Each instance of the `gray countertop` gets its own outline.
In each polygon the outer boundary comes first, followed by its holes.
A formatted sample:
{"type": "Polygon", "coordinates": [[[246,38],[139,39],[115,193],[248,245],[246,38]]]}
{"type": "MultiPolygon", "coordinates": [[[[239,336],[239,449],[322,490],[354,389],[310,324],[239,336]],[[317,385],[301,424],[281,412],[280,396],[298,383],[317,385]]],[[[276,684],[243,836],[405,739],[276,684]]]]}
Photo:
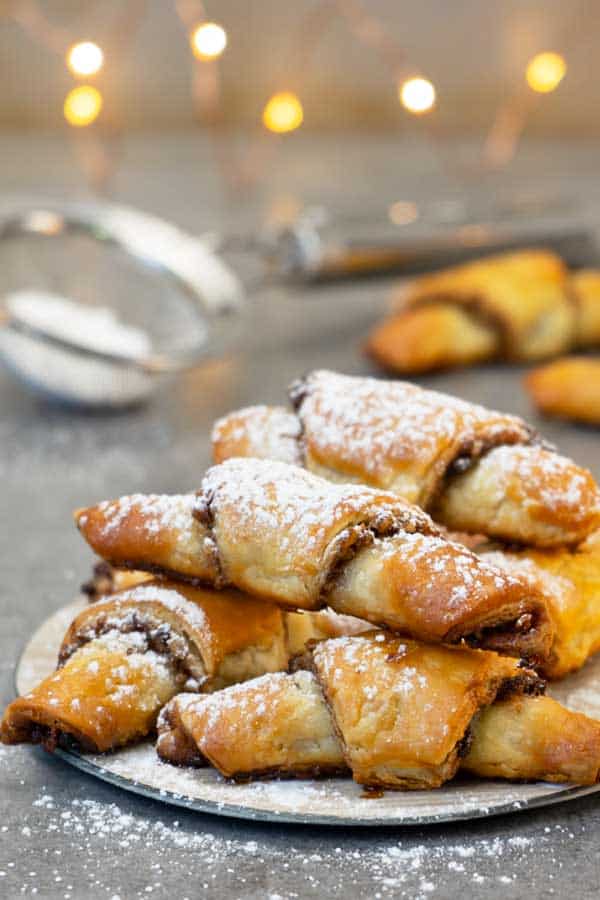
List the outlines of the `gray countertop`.
{"type": "MultiPolygon", "coordinates": [[[[600,813],[596,796],[562,805],[473,823],[404,830],[332,829],[260,825],[191,813],[126,794],[86,776],[38,749],[1,747],[0,752],[1,793],[0,838],[0,896],[53,898],[212,897],[216,898],[409,897],[597,897],[599,878],[600,813]]],[[[136,491],[180,492],[197,486],[209,459],[208,429],[215,417],[243,403],[282,401],[286,383],[311,367],[325,366],[352,373],[371,371],[357,349],[361,336],[385,303],[386,283],[365,282],[289,293],[272,291],[257,300],[243,348],[235,357],[204,366],[165,388],[149,405],[128,414],[91,416],[41,404],[0,373],[0,472],[2,476],[3,520],[0,534],[2,631],[0,638],[0,700],[3,705],[13,697],[13,668],[27,636],[51,611],[71,600],[90,569],[91,555],[71,526],[71,509],[103,498],[136,491]]],[[[117,198],[168,216],[198,230],[213,221],[238,224],[262,206],[265,191],[238,213],[218,195],[211,180],[206,149],[197,137],[163,140],[131,139],[117,184],[117,198]],[[187,190],[192,182],[198,201],[195,207],[187,190]]],[[[272,183],[308,193],[346,191],[355,183],[360,198],[387,197],[423,178],[422,192],[449,185],[414,148],[398,174],[393,141],[347,142],[349,163],[342,174],[339,147],[331,138],[320,144],[307,140],[279,164],[272,183]],[[377,165],[364,167],[365,155],[372,154],[377,165]]],[[[29,139],[3,138],[3,186],[10,189],[81,193],[81,181],[60,138],[29,139]]],[[[427,379],[423,383],[533,418],[516,369],[485,368],[427,379]]],[[[543,156],[547,175],[579,196],[594,195],[595,151],[558,147],[543,156]]],[[[592,430],[537,421],[547,437],[600,476],[599,435],[592,430]]],[[[519,181],[533,176],[540,158],[535,147],[524,152],[511,177],[519,181]]]]}

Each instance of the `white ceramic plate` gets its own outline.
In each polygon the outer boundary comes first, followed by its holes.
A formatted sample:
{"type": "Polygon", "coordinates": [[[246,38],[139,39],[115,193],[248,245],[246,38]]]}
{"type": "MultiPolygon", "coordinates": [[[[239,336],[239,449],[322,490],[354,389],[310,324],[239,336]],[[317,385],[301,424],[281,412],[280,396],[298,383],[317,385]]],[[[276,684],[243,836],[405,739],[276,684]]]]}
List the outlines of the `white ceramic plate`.
{"type": "MultiPolygon", "coordinates": [[[[211,769],[180,769],[160,762],[150,741],[139,745],[106,755],[80,754],[59,749],[55,752],[67,762],[89,774],[127,790],[170,804],[230,817],[294,823],[353,826],[393,826],[418,825],[484,817],[561,802],[600,790],[600,785],[581,787],[540,783],[518,784],[461,777],[434,791],[412,792],[387,792],[382,797],[366,798],[361,788],[348,778],[301,781],[259,781],[244,786],[227,782],[211,769]]],[[[16,682],[18,693],[25,693],[54,669],[60,642],[72,618],[86,603],[81,599],[52,615],[35,633],[26,647],[17,668],[16,682]]],[[[552,688],[549,693],[570,707],[600,719],[600,655],[581,671],[552,688]]]]}

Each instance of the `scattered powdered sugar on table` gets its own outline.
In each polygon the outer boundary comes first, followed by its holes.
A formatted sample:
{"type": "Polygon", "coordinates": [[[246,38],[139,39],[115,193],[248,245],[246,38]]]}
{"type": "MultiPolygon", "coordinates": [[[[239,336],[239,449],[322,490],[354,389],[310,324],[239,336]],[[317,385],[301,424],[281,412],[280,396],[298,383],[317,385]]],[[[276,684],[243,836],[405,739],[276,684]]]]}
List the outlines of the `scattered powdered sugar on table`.
{"type": "Polygon", "coordinates": [[[15,857],[3,859],[0,870],[0,891],[4,897],[24,896],[54,897],[75,900],[80,897],[103,897],[109,900],[174,896],[181,900],[222,896],[227,885],[227,896],[290,900],[328,896],[347,897],[350,883],[353,887],[352,896],[368,896],[374,900],[396,897],[425,900],[440,892],[481,885],[501,896],[503,886],[521,884],[534,858],[545,869],[545,891],[552,896],[554,878],[560,878],[562,863],[555,858],[554,846],[575,837],[564,825],[540,826],[532,833],[444,839],[434,835],[370,836],[368,843],[357,832],[331,832],[327,837],[308,831],[257,830],[248,824],[233,836],[226,823],[208,821],[183,810],[176,812],[146,806],[140,810],[138,799],[125,797],[119,803],[83,797],[56,797],[45,785],[31,801],[31,809],[8,836],[9,826],[1,825],[2,837],[12,837],[15,857]],[[69,873],[74,855],[84,878],[73,885],[69,873]],[[142,847],[153,863],[142,870],[137,862],[142,847]],[[31,862],[31,849],[36,845],[36,863],[31,862]],[[40,832],[46,836],[39,846],[40,832]]]}

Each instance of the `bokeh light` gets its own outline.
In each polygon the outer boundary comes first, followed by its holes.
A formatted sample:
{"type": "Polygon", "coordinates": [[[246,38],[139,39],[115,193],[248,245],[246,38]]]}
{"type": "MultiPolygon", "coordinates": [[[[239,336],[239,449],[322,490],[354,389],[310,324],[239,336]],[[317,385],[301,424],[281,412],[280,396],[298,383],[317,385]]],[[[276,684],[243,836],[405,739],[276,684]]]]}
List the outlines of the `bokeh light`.
{"type": "Polygon", "coordinates": [[[263,111],[263,123],[268,130],[277,133],[285,133],[295,130],[302,124],[304,116],[303,107],[297,95],[291,92],[280,92],[273,95],[267,103],[263,111]]]}
{"type": "Polygon", "coordinates": [[[102,95],[96,88],[88,85],[84,85],[71,90],[65,99],[64,106],[64,114],[65,118],[70,125],[77,127],[83,127],[89,125],[96,120],[101,111],[103,103],[102,95]]]}
{"type": "Polygon", "coordinates": [[[567,68],[566,61],[560,54],[553,52],[544,52],[538,54],[531,59],[527,66],[526,73],[526,80],[532,90],[542,93],[549,93],[556,89],[566,74],[567,68]]]}
{"type": "Polygon", "coordinates": [[[413,77],[403,82],[399,88],[399,98],[402,105],[410,112],[414,114],[423,114],[431,110],[435,104],[436,96],[436,92],[432,83],[427,79],[420,77],[413,77]]]}
{"type": "Polygon", "coordinates": [[[407,225],[417,220],[419,215],[418,207],[415,203],[406,201],[396,201],[389,206],[388,215],[391,222],[396,225],[407,225]]]}
{"type": "Polygon", "coordinates": [[[218,58],[226,48],[227,42],[227,35],[225,29],[219,24],[212,22],[206,22],[196,27],[192,32],[190,36],[190,43],[195,56],[202,60],[210,60],[218,58]]]}
{"type": "Polygon", "coordinates": [[[104,60],[104,55],[102,50],[96,43],[89,41],[84,41],[72,45],[69,49],[66,56],[66,63],[73,75],[80,77],[84,77],[95,75],[102,68],[104,60]]]}

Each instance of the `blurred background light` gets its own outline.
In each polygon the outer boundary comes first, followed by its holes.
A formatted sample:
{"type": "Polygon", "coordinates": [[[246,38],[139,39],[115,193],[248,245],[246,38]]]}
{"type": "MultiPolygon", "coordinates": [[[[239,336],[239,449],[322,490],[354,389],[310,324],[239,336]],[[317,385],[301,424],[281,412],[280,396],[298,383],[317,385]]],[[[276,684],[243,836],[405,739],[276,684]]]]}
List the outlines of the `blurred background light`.
{"type": "Polygon", "coordinates": [[[417,219],[419,214],[417,205],[412,202],[400,201],[396,201],[388,208],[388,215],[391,222],[396,225],[403,225],[412,223],[417,219]]]}
{"type": "Polygon", "coordinates": [[[192,32],[190,38],[191,46],[195,56],[202,60],[211,60],[219,57],[225,49],[227,44],[227,35],[225,29],[219,24],[212,22],[206,22],[196,27],[192,32]]]}
{"type": "Polygon", "coordinates": [[[74,44],[70,47],[66,56],[66,62],[68,67],[72,74],[78,77],[85,77],[93,75],[99,72],[103,65],[104,59],[104,55],[102,50],[96,43],[89,41],[85,41],[74,44]]]}
{"type": "Polygon", "coordinates": [[[531,59],[527,66],[526,73],[526,79],[529,85],[534,91],[542,93],[549,93],[556,89],[566,74],[567,66],[564,57],[557,53],[553,52],[544,52],[538,54],[531,59]]]}
{"type": "Polygon", "coordinates": [[[88,85],[83,85],[71,90],[65,99],[64,106],[64,114],[65,118],[70,125],[77,127],[83,127],[88,125],[95,121],[100,113],[103,103],[102,96],[96,88],[88,85]]]}
{"type": "Polygon", "coordinates": [[[268,130],[277,133],[285,133],[295,130],[302,124],[304,116],[303,107],[297,95],[291,92],[280,92],[273,95],[267,103],[263,111],[263,123],[268,130]]]}
{"type": "Polygon", "coordinates": [[[435,104],[436,94],[433,84],[427,79],[420,77],[414,77],[404,81],[400,86],[399,91],[399,98],[403,107],[413,114],[423,114],[431,110],[435,104]]]}

